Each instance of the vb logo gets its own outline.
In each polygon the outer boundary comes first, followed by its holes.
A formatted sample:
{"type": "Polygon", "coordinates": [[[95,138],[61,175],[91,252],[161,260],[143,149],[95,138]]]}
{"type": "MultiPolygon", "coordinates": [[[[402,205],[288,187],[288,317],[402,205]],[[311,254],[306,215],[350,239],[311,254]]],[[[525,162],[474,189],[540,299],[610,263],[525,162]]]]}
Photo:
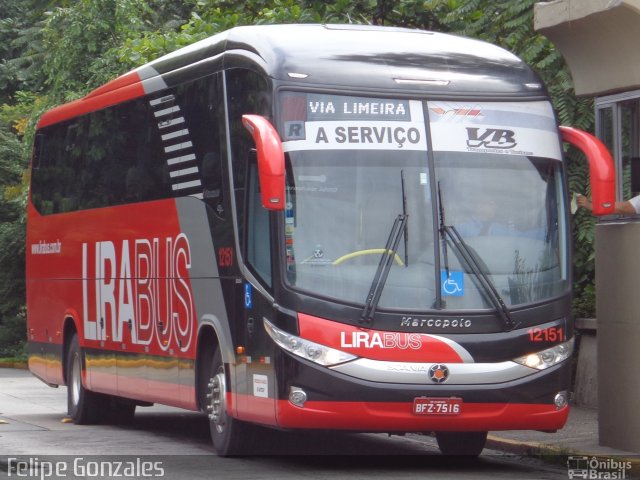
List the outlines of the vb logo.
{"type": "Polygon", "coordinates": [[[488,129],[472,128],[466,128],[468,138],[467,143],[467,147],[478,148],[482,147],[491,148],[508,149],[516,146],[517,142],[515,141],[514,132],[510,130],[487,128],[488,129]]]}

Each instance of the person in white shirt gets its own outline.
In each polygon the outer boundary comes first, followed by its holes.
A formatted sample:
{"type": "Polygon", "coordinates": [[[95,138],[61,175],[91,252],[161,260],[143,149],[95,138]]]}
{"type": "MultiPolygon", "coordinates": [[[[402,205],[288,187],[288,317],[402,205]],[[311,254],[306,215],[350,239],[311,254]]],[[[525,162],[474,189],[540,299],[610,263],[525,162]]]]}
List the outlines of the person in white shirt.
{"type": "MultiPolygon", "coordinates": [[[[627,200],[619,202],[615,202],[615,208],[613,213],[617,214],[621,214],[632,215],[640,214],[640,195],[639,195],[627,200]]],[[[578,195],[576,199],[577,205],[590,211],[593,209],[592,204],[584,195],[578,195]]]]}

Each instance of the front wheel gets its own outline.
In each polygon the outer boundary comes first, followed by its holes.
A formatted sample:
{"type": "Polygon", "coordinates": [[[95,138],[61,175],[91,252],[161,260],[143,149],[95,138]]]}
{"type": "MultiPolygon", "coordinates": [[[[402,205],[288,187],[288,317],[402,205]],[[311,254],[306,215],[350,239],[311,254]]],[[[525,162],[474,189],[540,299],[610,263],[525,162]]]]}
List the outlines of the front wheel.
{"type": "Polygon", "coordinates": [[[227,389],[225,368],[219,347],[217,348],[211,363],[208,378],[206,406],[209,420],[210,432],[215,452],[222,456],[235,456],[250,453],[253,436],[250,432],[251,426],[228,415],[226,396],[227,389]]]}
{"type": "Polygon", "coordinates": [[[77,424],[88,424],[95,423],[100,410],[98,394],[85,389],[82,383],[82,377],[83,363],[77,335],[75,333],[70,341],[67,356],[66,362],[68,413],[72,420],[77,424]]]}
{"type": "Polygon", "coordinates": [[[486,441],[488,432],[436,432],[436,439],[441,453],[445,455],[451,455],[479,456],[484,448],[486,441]]]}

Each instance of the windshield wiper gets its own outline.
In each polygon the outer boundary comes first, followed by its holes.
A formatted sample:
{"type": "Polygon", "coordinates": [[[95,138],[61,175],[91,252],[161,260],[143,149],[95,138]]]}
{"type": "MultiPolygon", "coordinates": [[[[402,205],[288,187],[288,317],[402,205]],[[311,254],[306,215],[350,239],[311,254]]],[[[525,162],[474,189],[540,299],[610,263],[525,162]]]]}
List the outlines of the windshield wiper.
{"type": "MultiPolygon", "coordinates": [[[[405,190],[404,170],[400,170],[401,178],[402,203],[403,214],[406,218],[407,214],[407,202],[405,190]]],[[[408,255],[408,222],[405,222],[403,230],[404,236],[404,260],[405,266],[409,266],[408,255]]]]}
{"type": "Polygon", "coordinates": [[[442,198],[440,183],[438,181],[439,220],[441,241],[443,246],[443,254],[447,278],[449,278],[449,270],[447,248],[447,237],[450,241],[464,261],[475,276],[478,282],[482,287],[487,297],[493,305],[508,331],[513,330],[515,326],[509,310],[501,296],[479,262],[477,256],[467,244],[454,225],[446,225],[444,217],[444,209],[442,198]]]}
{"type": "Polygon", "coordinates": [[[372,322],[377,306],[398,248],[399,241],[405,230],[408,214],[404,213],[398,215],[394,221],[393,225],[388,237],[384,251],[382,255],[372,282],[359,323],[370,326],[372,322]]]}
{"type": "MultiPolygon", "coordinates": [[[[450,277],[450,272],[448,258],[448,249],[446,237],[445,217],[444,206],[442,199],[442,195],[441,190],[440,183],[438,180],[437,187],[438,200],[439,222],[439,231],[441,246],[447,279],[450,277]]],[[[437,296],[440,301],[438,307],[443,309],[445,306],[444,302],[441,295],[437,296]]]]}

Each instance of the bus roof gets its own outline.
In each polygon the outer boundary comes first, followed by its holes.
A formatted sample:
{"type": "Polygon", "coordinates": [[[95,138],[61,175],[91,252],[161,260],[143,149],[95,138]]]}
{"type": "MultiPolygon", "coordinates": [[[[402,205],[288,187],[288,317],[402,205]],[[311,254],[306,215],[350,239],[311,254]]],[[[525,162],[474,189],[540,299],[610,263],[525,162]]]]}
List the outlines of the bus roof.
{"type": "Polygon", "coordinates": [[[532,90],[541,92],[540,80],[522,60],[504,49],[485,42],[448,34],[400,28],[357,25],[269,25],[237,27],[166,55],[148,64],[161,74],[225,53],[252,54],[272,78],[291,82],[292,76],[304,83],[375,89],[386,88],[391,89],[425,87],[430,93],[487,94],[502,95],[531,94],[532,90]]]}
{"type": "Polygon", "coordinates": [[[273,79],[302,86],[327,86],[364,91],[385,91],[400,94],[440,97],[513,98],[546,95],[541,80],[522,60],[502,48],[480,41],[448,34],[400,28],[356,25],[299,25],[268,25],[236,27],[185,47],[135,69],[100,87],[81,99],[46,113],[40,121],[42,126],[169,87],[220,68],[247,67],[262,70],[273,79]]]}

